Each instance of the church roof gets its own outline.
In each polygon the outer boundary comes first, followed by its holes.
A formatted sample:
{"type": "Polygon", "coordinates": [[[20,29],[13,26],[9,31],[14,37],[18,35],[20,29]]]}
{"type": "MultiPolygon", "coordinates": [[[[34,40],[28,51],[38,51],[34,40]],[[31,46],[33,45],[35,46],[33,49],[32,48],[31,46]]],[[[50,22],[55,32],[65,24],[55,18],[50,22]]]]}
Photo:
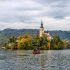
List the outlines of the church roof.
{"type": "Polygon", "coordinates": [[[46,33],[49,33],[48,29],[47,31],[43,31],[46,33]]]}

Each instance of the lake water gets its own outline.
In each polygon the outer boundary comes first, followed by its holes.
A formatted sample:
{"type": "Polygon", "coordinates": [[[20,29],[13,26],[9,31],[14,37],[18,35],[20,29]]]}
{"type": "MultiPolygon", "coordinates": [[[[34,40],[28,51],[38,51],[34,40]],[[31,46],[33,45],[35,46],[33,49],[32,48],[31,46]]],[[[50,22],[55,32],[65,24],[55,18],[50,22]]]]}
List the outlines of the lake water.
{"type": "Polygon", "coordinates": [[[59,51],[54,50],[42,51],[42,54],[33,55],[32,52],[33,51],[26,51],[20,50],[16,51],[8,50],[1,50],[0,53],[0,70],[70,70],[70,50],[57,50],[59,51]]]}

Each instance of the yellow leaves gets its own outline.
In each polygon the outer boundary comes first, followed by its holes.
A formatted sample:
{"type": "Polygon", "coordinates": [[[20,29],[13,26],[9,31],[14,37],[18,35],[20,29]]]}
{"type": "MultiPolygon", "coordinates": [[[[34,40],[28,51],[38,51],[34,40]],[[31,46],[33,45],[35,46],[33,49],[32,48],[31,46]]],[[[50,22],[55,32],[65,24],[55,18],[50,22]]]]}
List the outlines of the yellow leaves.
{"type": "Polygon", "coordinates": [[[27,35],[29,36],[25,35],[23,36],[18,36],[16,41],[19,48],[22,43],[24,46],[25,42],[27,42],[31,40],[31,36],[27,35]]]}
{"type": "Polygon", "coordinates": [[[29,36],[22,36],[20,37],[21,36],[17,37],[17,42],[23,42],[31,40],[31,37],[29,36]]]}
{"type": "Polygon", "coordinates": [[[48,42],[47,45],[48,49],[50,49],[50,42],[48,42]]]}

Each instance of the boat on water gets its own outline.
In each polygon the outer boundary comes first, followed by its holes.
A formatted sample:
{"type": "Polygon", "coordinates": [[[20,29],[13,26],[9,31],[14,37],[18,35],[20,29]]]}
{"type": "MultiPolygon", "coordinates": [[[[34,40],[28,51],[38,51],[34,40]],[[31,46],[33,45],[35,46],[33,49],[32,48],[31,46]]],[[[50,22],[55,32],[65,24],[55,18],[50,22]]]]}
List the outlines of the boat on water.
{"type": "Polygon", "coordinates": [[[40,54],[40,50],[36,49],[34,49],[33,52],[33,54],[40,54]]]}

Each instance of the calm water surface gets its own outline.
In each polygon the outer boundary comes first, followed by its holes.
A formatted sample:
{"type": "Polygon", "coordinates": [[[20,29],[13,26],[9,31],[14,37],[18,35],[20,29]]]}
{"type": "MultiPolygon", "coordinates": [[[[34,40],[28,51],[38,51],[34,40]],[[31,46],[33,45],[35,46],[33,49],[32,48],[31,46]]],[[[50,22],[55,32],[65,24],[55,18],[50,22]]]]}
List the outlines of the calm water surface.
{"type": "Polygon", "coordinates": [[[46,51],[42,51],[42,54],[34,55],[33,56],[32,51],[26,51],[20,50],[16,51],[6,50],[1,50],[0,53],[0,70],[70,70],[70,50],[64,50],[54,51],[50,50],[46,51]]]}

